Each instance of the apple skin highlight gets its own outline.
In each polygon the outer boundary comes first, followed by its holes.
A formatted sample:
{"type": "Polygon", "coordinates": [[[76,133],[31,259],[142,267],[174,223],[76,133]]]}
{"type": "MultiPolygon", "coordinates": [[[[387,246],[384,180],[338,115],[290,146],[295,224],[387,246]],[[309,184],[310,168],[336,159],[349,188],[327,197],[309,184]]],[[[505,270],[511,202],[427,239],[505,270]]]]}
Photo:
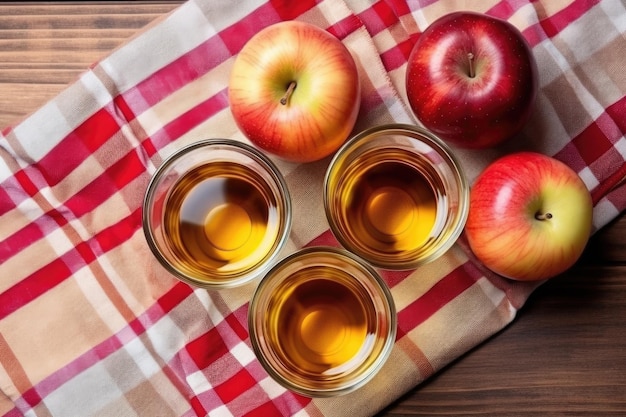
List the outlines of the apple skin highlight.
{"type": "Polygon", "coordinates": [[[414,114],[424,126],[452,144],[465,148],[484,148],[494,146],[510,138],[520,131],[531,115],[538,86],[538,73],[536,61],[528,44],[518,29],[506,21],[482,14],[471,12],[454,12],[437,19],[419,37],[409,57],[406,78],[407,97],[414,114]]]}
{"type": "Polygon", "coordinates": [[[500,158],[487,167],[478,177],[470,191],[470,208],[465,230],[469,245],[476,257],[489,269],[496,273],[511,279],[526,281],[547,279],[555,276],[570,268],[582,254],[592,230],[592,202],[590,194],[580,177],[569,167],[556,159],[535,152],[518,152],[500,158]]]}
{"type": "Polygon", "coordinates": [[[286,21],[269,26],[252,37],[245,45],[237,57],[233,66],[229,83],[229,99],[232,114],[238,127],[250,141],[262,149],[281,158],[296,162],[309,162],[321,159],[336,151],[345,141],[352,131],[358,115],[360,104],[360,84],[357,66],[350,52],[336,37],[316,26],[298,21],[286,21]]]}

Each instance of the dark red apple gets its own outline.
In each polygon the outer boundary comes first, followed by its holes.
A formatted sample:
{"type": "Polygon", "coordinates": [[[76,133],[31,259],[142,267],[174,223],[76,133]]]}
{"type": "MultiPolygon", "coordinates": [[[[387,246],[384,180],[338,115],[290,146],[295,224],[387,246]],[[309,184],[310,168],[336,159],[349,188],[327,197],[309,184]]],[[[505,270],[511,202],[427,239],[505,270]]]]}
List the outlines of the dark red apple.
{"type": "Polygon", "coordinates": [[[538,84],[537,65],[531,50],[520,31],[509,22],[483,14],[471,12],[455,12],[437,19],[422,33],[409,56],[406,77],[407,96],[412,110],[423,125],[446,141],[464,148],[484,148],[494,146],[517,134],[528,120],[532,110],[538,84]]]}

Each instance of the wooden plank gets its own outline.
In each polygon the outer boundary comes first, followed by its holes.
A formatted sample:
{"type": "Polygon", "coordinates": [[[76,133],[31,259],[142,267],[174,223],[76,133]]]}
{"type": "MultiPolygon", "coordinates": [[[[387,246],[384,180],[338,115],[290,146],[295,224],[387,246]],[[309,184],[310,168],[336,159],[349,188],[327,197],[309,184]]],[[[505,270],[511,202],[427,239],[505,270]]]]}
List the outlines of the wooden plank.
{"type": "Polygon", "coordinates": [[[72,82],[92,64],[108,54],[150,23],[177,8],[184,0],[176,1],[94,2],[0,2],[0,129],[13,125],[51,99],[72,82]]]}
{"type": "Polygon", "coordinates": [[[454,363],[442,372],[389,407],[380,416],[459,415],[594,415],[626,415],[626,329],[623,321],[626,316],[626,265],[596,266],[580,265],[567,274],[547,283],[533,294],[513,324],[454,363]]]}

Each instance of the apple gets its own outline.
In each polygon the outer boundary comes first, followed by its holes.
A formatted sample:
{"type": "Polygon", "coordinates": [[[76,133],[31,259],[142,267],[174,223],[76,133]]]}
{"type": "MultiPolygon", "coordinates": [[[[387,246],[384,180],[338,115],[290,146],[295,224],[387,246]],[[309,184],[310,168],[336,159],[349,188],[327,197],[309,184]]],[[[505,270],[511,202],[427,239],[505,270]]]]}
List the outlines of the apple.
{"type": "Polygon", "coordinates": [[[412,111],[423,125],[449,143],[465,148],[484,148],[494,146],[510,138],[520,131],[530,117],[535,99],[538,81],[536,61],[528,44],[518,29],[506,21],[483,14],[471,12],[455,12],[436,19],[419,37],[408,58],[406,76],[406,93],[412,111]]]}
{"type": "Polygon", "coordinates": [[[470,206],[465,232],[471,250],[482,263],[493,272],[512,279],[526,281],[546,279],[556,276],[571,267],[581,255],[590,236],[592,225],[592,200],[589,192],[582,180],[570,167],[554,158],[536,152],[518,152],[496,159],[480,173],[470,192],[470,206]]]}
{"type": "Polygon", "coordinates": [[[237,125],[250,141],[265,151],[287,160],[298,162],[309,162],[321,159],[333,153],[343,144],[352,131],[358,115],[360,104],[360,85],[357,67],[349,50],[333,35],[314,25],[297,21],[284,21],[267,27],[256,34],[246,43],[236,58],[232,70],[228,88],[231,111],[237,125]]]}

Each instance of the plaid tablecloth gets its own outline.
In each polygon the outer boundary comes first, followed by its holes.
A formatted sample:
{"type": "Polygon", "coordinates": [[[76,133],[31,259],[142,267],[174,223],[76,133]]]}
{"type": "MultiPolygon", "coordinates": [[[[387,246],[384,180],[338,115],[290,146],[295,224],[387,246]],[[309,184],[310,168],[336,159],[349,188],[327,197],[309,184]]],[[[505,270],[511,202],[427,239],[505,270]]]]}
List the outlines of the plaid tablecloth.
{"type": "MultiPolygon", "coordinates": [[[[164,157],[185,144],[211,136],[245,140],[235,127],[229,110],[226,87],[233,58],[252,34],[271,23],[295,18],[326,28],[344,42],[357,60],[363,89],[361,110],[356,130],[387,122],[415,122],[406,105],[404,82],[406,60],[414,42],[430,22],[445,13],[467,7],[509,20],[525,34],[539,63],[540,85],[536,111],[521,136],[493,150],[457,151],[471,179],[494,157],[517,150],[534,150],[555,156],[576,170],[593,193],[595,231],[626,209],[625,167],[626,149],[626,72],[623,67],[626,48],[626,10],[623,1],[521,0],[476,2],[377,0],[272,1],[250,0],[238,2],[191,0],[85,71],[75,83],[18,125],[4,129],[0,138],[0,414],[38,416],[231,416],[369,416],[511,322],[535,286],[515,283],[490,274],[470,256],[463,239],[441,259],[411,273],[383,273],[398,306],[399,333],[390,359],[371,383],[349,395],[331,399],[309,399],[287,392],[268,377],[251,351],[246,322],[248,303],[255,284],[219,292],[194,289],[173,279],[153,260],[141,231],[141,201],[149,178],[164,157]]],[[[294,224],[286,253],[309,244],[334,244],[323,214],[321,193],[322,175],[329,160],[300,165],[278,162],[295,200],[294,224]]]]}

